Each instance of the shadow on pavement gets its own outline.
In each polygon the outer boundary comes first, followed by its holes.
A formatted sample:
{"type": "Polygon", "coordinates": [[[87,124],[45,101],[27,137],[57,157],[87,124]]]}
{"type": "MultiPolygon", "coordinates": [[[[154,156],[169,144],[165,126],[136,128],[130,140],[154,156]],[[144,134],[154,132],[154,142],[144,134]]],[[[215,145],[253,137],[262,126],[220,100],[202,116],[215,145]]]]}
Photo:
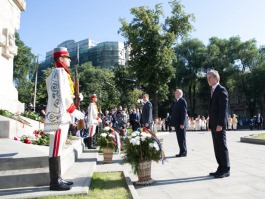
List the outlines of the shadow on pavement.
{"type": "MultiPolygon", "coordinates": [[[[152,184],[147,186],[160,186],[172,184],[186,183],[200,181],[202,181],[211,180],[216,179],[210,176],[199,176],[197,177],[182,178],[176,179],[160,180],[153,180],[156,181],[152,184]]],[[[135,186],[136,189],[144,187],[145,186],[135,186]]]]}

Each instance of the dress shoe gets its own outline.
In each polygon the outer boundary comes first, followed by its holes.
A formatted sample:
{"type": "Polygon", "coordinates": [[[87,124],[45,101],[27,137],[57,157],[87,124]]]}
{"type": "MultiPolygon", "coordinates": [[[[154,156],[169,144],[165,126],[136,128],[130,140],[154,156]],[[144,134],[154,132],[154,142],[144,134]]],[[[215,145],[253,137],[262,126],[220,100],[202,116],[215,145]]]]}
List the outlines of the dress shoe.
{"type": "Polygon", "coordinates": [[[210,172],[209,174],[210,176],[214,176],[218,174],[218,171],[214,172],[210,172]]]}
{"type": "Polygon", "coordinates": [[[186,157],[188,155],[184,154],[178,154],[174,157],[186,157]]]}
{"type": "Polygon", "coordinates": [[[220,172],[215,175],[213,176],[216,178],[220,178],[229,177],[230,176],[230,172],[220,172]]]}

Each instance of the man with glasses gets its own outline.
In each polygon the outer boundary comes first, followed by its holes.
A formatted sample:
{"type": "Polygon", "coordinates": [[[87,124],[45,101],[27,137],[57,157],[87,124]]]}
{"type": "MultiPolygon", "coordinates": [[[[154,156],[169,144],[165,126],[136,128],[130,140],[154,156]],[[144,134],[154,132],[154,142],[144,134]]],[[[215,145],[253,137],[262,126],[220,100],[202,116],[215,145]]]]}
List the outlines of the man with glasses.
{"type": "Polygon", "coordinates": [[[62,153],[63,147],[66,141],[68,134],[69,124],[73,122],[75,117],[77,119],[84,119],[84,114],[78,110],[76,108],[73,102],[74,90],[74,84],[71,79],[69,70],[71,59],[67,50],[68,49],[64,47],[54,48],[54,53],[53,55],[56,67],[51,73],[46,80],[46,83],[48,95],[48,102],[46,110],[45,120],[44,131],[50,133],[49,161],[50,181],[50,190],[58,190],[56,191],[70,190],[73,182],[64,180],[61,177],[61,162],[60,157],[62,153]]]}

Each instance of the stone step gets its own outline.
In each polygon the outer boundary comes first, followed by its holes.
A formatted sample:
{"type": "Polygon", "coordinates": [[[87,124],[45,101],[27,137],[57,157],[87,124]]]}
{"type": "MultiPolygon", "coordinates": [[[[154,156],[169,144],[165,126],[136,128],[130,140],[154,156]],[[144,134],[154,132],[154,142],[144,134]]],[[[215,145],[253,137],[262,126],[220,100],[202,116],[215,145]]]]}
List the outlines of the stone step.
{"type": "Polygon", "coordinates": [[[32,135],[35,129],[36,130],[42,129],[44,128],[44,124],[41,122],[36,121],[29,118],[23,117],[22,116],[20,117],[29,123],[29,125],[24,124],[16,120],[2,116],[1,114],[0,117],[0,138],[8,138],[13,139],[15,135],[16,136],[28,135],[32,136],[32,135]]]}
{"type": "MultiPolygon", "coordinates": [[[[21,142],[12,140],[4,139],[0,139],[0,146],[3,141],[3,150],[0,155],[0,189],[23,187],[35,186],[48,185],[50,180],[49,173],[48,153],[49,147],[45,146],[41,146],[21,143],[21,142]]],[[[61,158],[61,171],[62,175],[72,166],[79,157],[84,150],[84,146],[81,138],[75,138],[70,145],[66,145],[63,151],[61,158]]]]}
{"type": "MultiPolygon", "coordinates": [[[[35,198],[56,195],[63,195],[68,194],[66,195],[77,194],[87,194],[89,189],[93,173],[95,171],[98,155],[98,150],[97,149],[93,150],[86,150],[79,154],[78,158],[76,160],[66,172],[63,176],[64,179],[73,181],[74,185],[72,186],[71,190],[67,191],[49,191],[49,185],[43,185],[27,187],[23,187],[20,185],[16,187],[12,188],[0,188],[0,199],[23,198],[35,198]]],[[[29,172],[31,171],[26,171],[29,172]]]]}
{"type": "Polygon", "coordinates": [[[0,187],[1,189],[12,188],[20,187],[39,186],[48,185],[49,183],[49,170],[47,166],[46,168],[30,169],[10,170],[4,171],[0,171],[0,187]]]}
{"type": "Polygon", "coordinates": [[[26,169],[41,168],[48,167],[48,156],[44,157],[35,157],[29,158],[31,157],[25,158],[8,158],[0,159],[0,173],[1,175],[1,171],[11,170],[15,170],[16,171],[20,169],[26,169]]]}

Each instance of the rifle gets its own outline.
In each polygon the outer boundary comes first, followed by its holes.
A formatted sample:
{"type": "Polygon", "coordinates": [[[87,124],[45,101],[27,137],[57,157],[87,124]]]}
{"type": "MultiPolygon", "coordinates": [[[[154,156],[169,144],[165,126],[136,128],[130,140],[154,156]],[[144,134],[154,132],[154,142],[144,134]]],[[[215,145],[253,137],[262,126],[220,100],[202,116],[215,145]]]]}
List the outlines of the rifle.
{"type": "MultiPolygon", "coordinates": [[[[75,88],[75,96],[74,103],[78,111],[79,110],[80,112],[80,102],[79,91],[79,87],[78,74],[77,67],[79,64],[79,46],[78,44],[77,51],[77,55],[75,65],[75,82],[74,80],[75,88]]],[[[78,120],[77,125],[77,129],[79,130],[87,128],[85,126],[85,124],[84,119],[80,119],[82,120],[78,120]]]]}

